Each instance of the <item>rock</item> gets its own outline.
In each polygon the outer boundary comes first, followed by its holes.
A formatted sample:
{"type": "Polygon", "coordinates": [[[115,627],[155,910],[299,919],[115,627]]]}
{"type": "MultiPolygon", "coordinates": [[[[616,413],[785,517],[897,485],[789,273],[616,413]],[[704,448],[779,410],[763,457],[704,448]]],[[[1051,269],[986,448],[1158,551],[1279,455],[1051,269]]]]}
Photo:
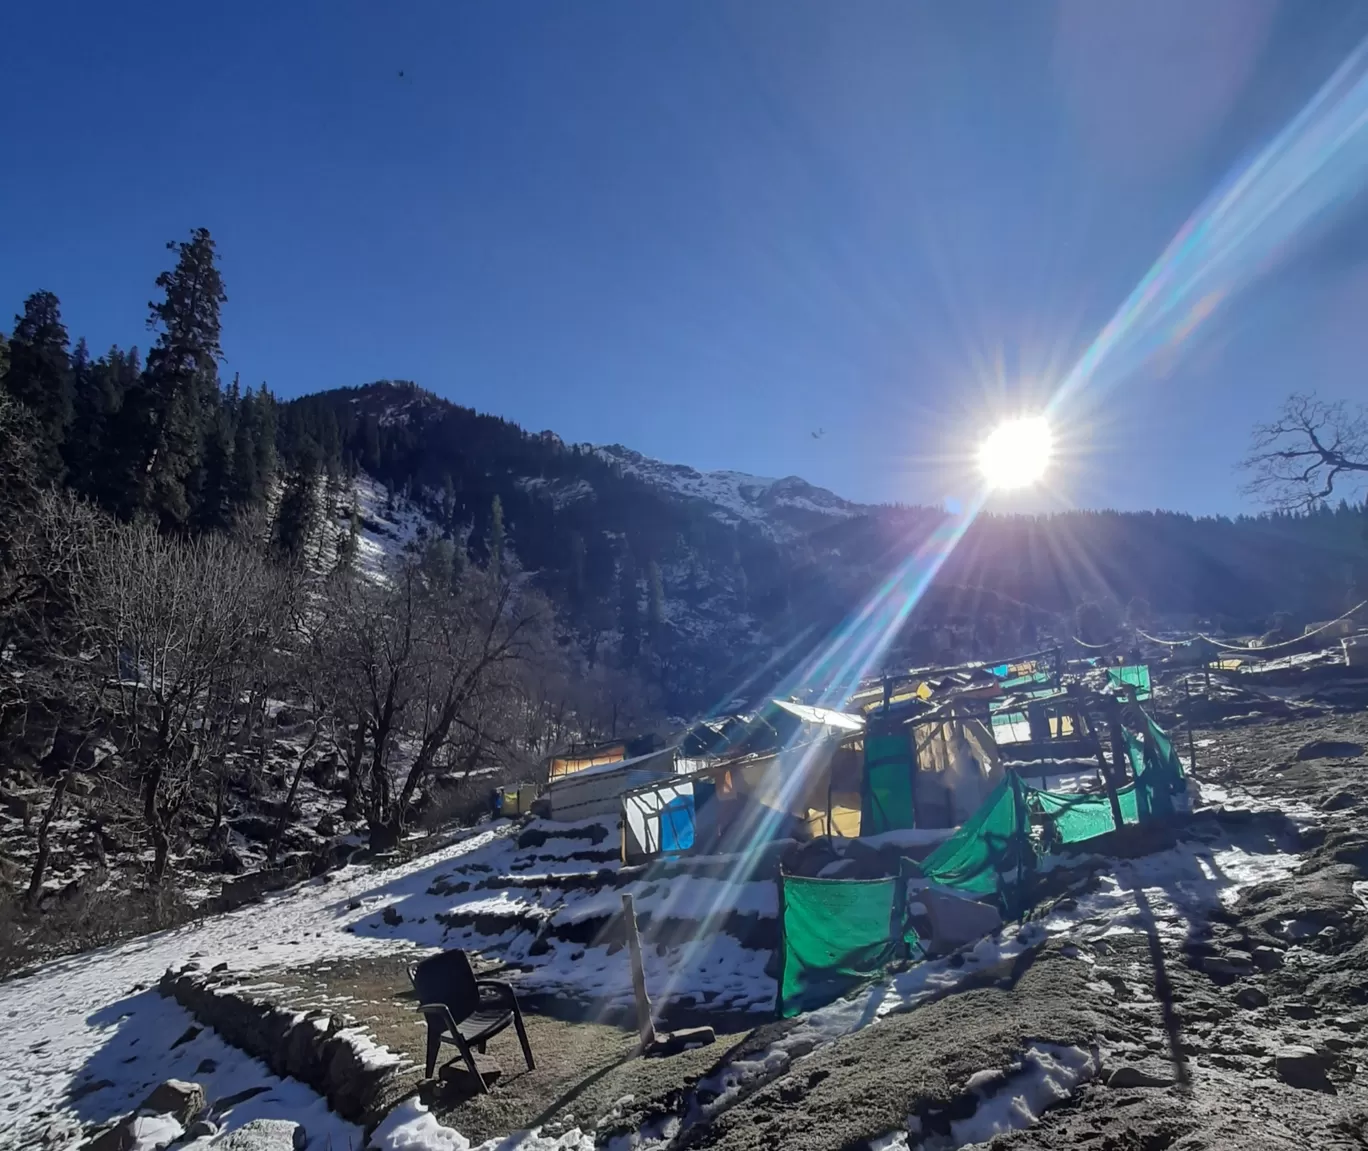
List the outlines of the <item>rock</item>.
{"type": "Polygon", "coordinates": [[[209,1074],[217,1070],[217,1062],[211,1058],[203,1058],[200,1062],[195,1071],[196,1074],[209,1074]]]}
{"type": "Polygon", "coordinates": [[[543,937],[539,937],[531,943],[526,954],[530,957],[536,957],[550,953],[551,948],[547,939],[543,937]]]}
{"type": "Polygon", "coordinates": [[[1236,994],[1235,999],[1240,1006],[1247,1009],[1254,1009],[1266,1006],[1269,1001],[1269,997],[1262,989],[1252,986],[1245,986],[1236,994]]]}
{"type": "Polygon", "coordinates": [[[131,1116],[100,1132],[82,1144],[82,1151],[131,1151],[137,1142],[136,1127],[136,1117],[131,1116]]]}
{"type": "Polygon", "coordinates": [[[1364,750],[1362,745],[1350,741],[1328,740],[1314,740],[1302,746],[1297,752],[1294,758],[1299,761],[1323,758],[1353,758],[1363,754],[1364,750]]]}
{"type": "Polygon", "coordinates": [[[1288,1001],[1281,1004],[1283,1011],[1294,1019],[1305,1020],[1312,1018],[1318,1013],[1313,1005],[1300,1001],[1288,1001]]]}
{"type": "Polygon", "coordinates": [[[1254,964],[1258,969],[1265,972],[1275,970],[1282,966],[1284,957],[1282,952],[1276,948],[1264,945],[1256,946],[1251,957],[1254,964]]]}
{"type": "Polygon", "coordinates": [[[1208,974],[1221,977],[1237,978],[1251,974],[1254,970],[1252,959],[1235,952],[1204,957],[1199,965],[1208,974]]]}
{"type": "Polygon", "coordinates": [[[1290,1045],[1274,1051],[1274,1066],[1278,1077],[1293,1087],[1312,1090],[1326,1090],[1330,1085],[1326,1074],[1332,1058],[1306,1046],[1290,1045]]]}
{"type": "Polygon", "coordinates": [[[1322,802],[1321,809],[1330,812],[1346,810],[1355,807],[1359,801],[1359,797],[1350,791],[1339,791],[1322,802]]]}
{"type": "Polygon", "coordinates": [[[1171,1076],[1154,1075],[1138,1067],[1130,1065],[1122,1065],[1109,1073],[1106,1079],[1107,1087],[1125,1089],[1144,1087],[1164,1087],[1172,1085],[1176,1080],[1171,1076]]]}
{"type": "Polygon", "coordinates": [[[202,1028],[191,1024],[173,1043],[170,1048],[173,1050],[194,1039],[202,1032],[202,1028]]]}
{"type": "Polygon", "coordinates": [[[208,1119],[198,1119],[186,1129],[185,1138],[186,1142],[201,1138],[217,1135],[219,1131],[218,1125],[208,1119]]]}
{"type": "Polygon", "coordinates": [[[154,1089],[139,1107],[139,1111],[170,1115],[184,1125],[205,1109],[206,1099],[204,1089],[200,1084],[174,1079],[168,1079],[154,1089]]]}
{"type": "Polygon", "coordinates": [[[303,1126],[293,1120],[271,1119],[254,1119],[221,1137],[215,1143],[215,1151],[303,1151],[307,1143],[307,1136],[303,1126]]]}
{"type": "Polygon", "coordinates": [[[382,912],[382,919],[385,924],[392,926],[398,926],[403,922],[403,918],[401,914],[396,911],[393,905],[387,905],[382,912]]]}
{"type": "Polygon", "coordinates": [[[229,965],[227,961],[221,961],[221,962],[211,967],[211,972],[220,972],[229,970],[229,965]]]}
{"type": "Polygon", "coordinates": [[[28,799],[15,793],[7,792],[0,792],[0,807],[2,807],[15,817],[27,822],[31,813],[31,806],[28,799]]]}
{"type": "Polygon", "coordinates": [[[339,827],[338,821],[334,815],[330,813],[326,813],[320,817],[315,829],[318,835],[329,838],[334,836],[338,833],[339,827]]]}

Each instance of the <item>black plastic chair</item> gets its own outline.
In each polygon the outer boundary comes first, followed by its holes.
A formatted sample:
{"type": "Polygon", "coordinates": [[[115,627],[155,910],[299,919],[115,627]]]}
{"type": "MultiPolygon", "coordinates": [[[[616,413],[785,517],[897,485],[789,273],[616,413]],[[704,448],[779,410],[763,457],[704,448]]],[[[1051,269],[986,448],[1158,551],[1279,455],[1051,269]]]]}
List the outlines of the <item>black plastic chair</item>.
{"type": "Polygon", "coordinates": [[[482,1094],[489,1091],[475,1061],[474,1050],[485,1053],[487,1041],[511,1024],[515,1026],[528,1069],[535,1070],[535,1064],[520,1010],[512,986],[506,982],[476,979],[466,952],[460,950],[450,950],[423,960],[408,969],[427,1027],[426,1076],[433,1077],[441,1044],[446,1041],[457,1047],[482,1094]]]}

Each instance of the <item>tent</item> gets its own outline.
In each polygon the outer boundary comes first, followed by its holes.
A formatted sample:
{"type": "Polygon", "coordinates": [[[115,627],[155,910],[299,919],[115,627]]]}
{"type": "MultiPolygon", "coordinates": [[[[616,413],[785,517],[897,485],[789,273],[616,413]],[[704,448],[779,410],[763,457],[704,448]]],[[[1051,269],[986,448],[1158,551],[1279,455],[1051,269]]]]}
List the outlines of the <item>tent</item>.
{"type": "Polygon", "coordinates": [[[551,780],[542,797],[548,801],[548,818],[561,821],[570,821],[606,815],[618,816],[624,792],[675,776],[675,747],[669,747],[630,759],[616,761],[579,770],[569,775],[551,780]]]}

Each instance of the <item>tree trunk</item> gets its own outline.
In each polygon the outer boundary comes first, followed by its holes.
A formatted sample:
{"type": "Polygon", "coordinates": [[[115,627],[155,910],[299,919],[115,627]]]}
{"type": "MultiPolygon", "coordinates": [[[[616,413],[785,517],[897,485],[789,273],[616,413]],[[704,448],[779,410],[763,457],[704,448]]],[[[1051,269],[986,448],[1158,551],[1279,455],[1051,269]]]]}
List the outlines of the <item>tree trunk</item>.
{"type": "Polygon", "coordinates": [[[275,863],[281,841],[293,807],[301,780],[307,766],[317,739],[316,730],[300,753],[287,795],[282,805],[279,818],[268,851],[268,862],[275,863]]]}
{"type": "Polygon", "coordinates": [[[69,782],[70,771],[64,771],[59,778],[41,821],[37,835],[37,849],[27,893],[26,900],[30,907],[36,906],[41,890],[50,853],[49,833],[52,824],[59,814],[69,782]]]}
{"type": "Polygon", "coordinates": [[[346,770],[346,801],[341,818],[348,820],[356,820],[364,813],[361,804],[361,770],[365,749],[365,725],[358,722],[355,727],[351,744],[348,750],[346,770]]]}
{"type": "Polygon", "coordinates": [[[160,886],[168,864],[170,843],[165,814],[157,798],[164,775],[164,767],[159,763],[148,775],[144,783],[144,817],[154,853],[152,883],[154,887],[160,886]]]}

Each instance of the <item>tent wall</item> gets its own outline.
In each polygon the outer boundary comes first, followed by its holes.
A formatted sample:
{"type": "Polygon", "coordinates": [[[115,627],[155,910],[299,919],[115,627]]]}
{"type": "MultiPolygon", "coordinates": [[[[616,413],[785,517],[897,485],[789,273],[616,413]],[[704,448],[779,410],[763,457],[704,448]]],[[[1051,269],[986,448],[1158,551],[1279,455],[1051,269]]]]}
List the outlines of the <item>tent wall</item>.
{"type": "Polygon", "coordinates": [[[598,748],[580,755],[569,754],[551,759],[547,774],[552,781],[590,768],[626,760],[626,743],[605,748],[598,748]]]}
{"type": "MultiPolygon", "coordinates": [[[[680,810],[675,805],[685,800],[692,822],[695,797],[694,780],[663,781],[659,787],[649,790],[631,792],[622,796],[623,836],[623,858],[625,862],[635,862],[660,854],[665,848],[662,841],[662,813],[665,809],[680,810]]],[[[671,828],[677,828],[677,820],[671,820],[671,828]]]]}
{"type": "Polygon", "coordinates": [[[608,815],[618,817],[623,793],[674,775],[675,748],[667,749],[634,759],[582,771],[550,781],[544,795],[549,801],[549,818],[561,821],[570,821],[608,815]]]}

